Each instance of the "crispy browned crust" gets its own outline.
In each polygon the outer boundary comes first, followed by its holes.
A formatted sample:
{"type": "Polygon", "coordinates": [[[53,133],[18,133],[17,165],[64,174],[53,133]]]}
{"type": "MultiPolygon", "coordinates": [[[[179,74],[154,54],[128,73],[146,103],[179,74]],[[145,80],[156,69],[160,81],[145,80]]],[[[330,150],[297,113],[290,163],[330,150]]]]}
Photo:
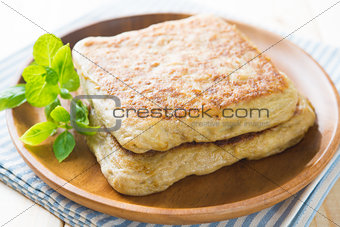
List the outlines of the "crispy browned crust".
{"type": "Polygon", "coordinates": [[[128,32],[112,37],[91,37],[82,41],[82,44],[78,45],[80,52],[102,67],[98,67],[91,63],[85,71],[98,83],[98,88],[104,89],[110,94],[121,97],[123,107],[145,107],[150,108],[151,103],[147,99],[152,100],[162,107],[182,107],[187,108],[200,107],[203,103],[206,108],[221,109],[240,102],[283,91],[288,85],[286,77],[278,71],[269,58],[260,54],[259,50],[241,34],[233,25],[229,24],[222,19],[211,16],[198,16],[178,21],[172,21],[154,25],[142,30],[128,32]],[[136,93],[112,76],[112,74],[132,88],[141,93],[144,97],[136,93]],[[215,83],[217,83],[199,97],[188,103],[186,103],[215,83]],[[235,69],[239,69],[229,76],[235,69]]]}

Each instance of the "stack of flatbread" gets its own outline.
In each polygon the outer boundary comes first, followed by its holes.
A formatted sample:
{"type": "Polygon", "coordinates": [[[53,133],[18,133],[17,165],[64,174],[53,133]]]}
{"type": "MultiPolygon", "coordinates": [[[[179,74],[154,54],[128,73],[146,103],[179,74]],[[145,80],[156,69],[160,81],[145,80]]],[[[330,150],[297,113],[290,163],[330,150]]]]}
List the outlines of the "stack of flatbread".
{"type": "Polygon", "coordinates": [[[89,95],[114,95],[120,99],[121,106],[110,99],[92,99],[90,119],[92,125],[99,125],[107,129],[112,128],[120,120],[122,125],[118,130],[107,130],[88,137],[88,144],[101,166],[102,172],[114,189],[123,194],[141,196],[165,190],[177,181],[189,175],[201,175],[211,173],[224,166],[230,165],[242,159],[260,159],[283,151],[299,142],[315,121],[315,115],[312,107],[306,98],[300,95],[289,78],[275,67],[269,58],[261,54],[257,48],[233,25],[220,18],[210,15],[198,15],[184,19],[156,24],[141,30],[127,32],[111,37],[88,37],[78,42],[74,48],[73,56],[77,71],[81,76],[82,90],[89,95]]]}

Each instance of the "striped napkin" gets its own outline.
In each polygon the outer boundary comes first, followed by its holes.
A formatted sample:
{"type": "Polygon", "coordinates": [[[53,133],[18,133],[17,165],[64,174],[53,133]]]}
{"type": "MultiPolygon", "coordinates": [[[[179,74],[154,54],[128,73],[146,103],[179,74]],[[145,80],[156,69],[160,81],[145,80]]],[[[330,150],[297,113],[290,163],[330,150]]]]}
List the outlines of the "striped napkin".
{"type": "MultiPolygon", "coordinates": [[[[70,225],[91,226],[151,226],[151,224],[141,223],[110,216],[90,209],[80,205],[66,198],[51,188],[35,175],[33,171],[27,166],[14,147],[9,137],[6,125],[4,112],[0,112],[0,180],[12,188],[20,192],[33,201],[42,206],[70,225]]],[[[247,226],[251,225],[262,226],[271,226],[290,225],[295,226],[308,225],[311,221],[328,193],[340,175],[340,153],[339,150],[332,160],[325,169],[320,176],[304,189],[297,193],[295,197],[290,198],[262,211],[238,218],[206,224],[210,226],[247,226]]],[[[156,0],[145,1],[117,0],[114,4],[102,7],[62,28],[56,31],[51,31],[60,36],[65,32],[88,23],[114,17],[135,14],[158,12],[177,12],[196,13],[200,12],[213,13],[223,16],[230,17],[223,12],[217,12],[206,7],[202,7],[189,0],[185,1],[181,0],[170,1],[156,0]]],[[[340,86],[340,55],[339,49],[328,45],[306,39],[293,35],[290,39],[309,53],[320,63],[329,74],[339,90],[340,86]]],[[[17,72],[18,66],[22,65],[31,54],[32,48],[32,44],[0,62],[0,89],[7,87],[15,82],[7,78],[12,78],[17,72]]]]}

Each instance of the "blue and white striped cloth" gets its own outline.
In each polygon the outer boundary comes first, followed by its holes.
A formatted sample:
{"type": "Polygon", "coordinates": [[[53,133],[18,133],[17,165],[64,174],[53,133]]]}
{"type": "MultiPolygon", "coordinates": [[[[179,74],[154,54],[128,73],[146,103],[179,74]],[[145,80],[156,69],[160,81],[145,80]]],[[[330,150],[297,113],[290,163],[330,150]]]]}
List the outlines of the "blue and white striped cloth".
{"type": "MultiPolygon", "coordinates": [[[[33,201],[42,206],[66,222],[72,225],[89,226],[144,226],[149,224],[136,222],[106,215],[82,206],[66,198],[52,189],[34,174],[32,170],[27,166],[14,147],[11,141],[7,131],[4,112],[0,112],[0,180],[9,186],[18,191],[33,201]]],[[[308,225],[313,218],[325,197],[340,175],[340,152],[337,153],[322,174],[308,186],[302,190],[294,197],[290,198],[262,211],[245,216],[225,221],[207,224],[211,226],[270,226],[291,225],[295,226],[308,225]]],[[[184,12],[195,13],[200,12],[213,13],[224,16],[230,16],[220,12],[216,12],[205,7],[203,8],[189,0],[185,1],[178,0],[172,1],[155,0],[145,1],[119,0],[114,2],[114,4],[100,8],[74,22],[70,25],[66,26],[59,30],[53,32],[59,36],[63,33],[74,28],[88,23],[113,17],[135,14],[157,12],[184,12]]],[[[329,74],[339,90],[340,86],[340,53],[339,49],[331,46],[298,37],[294,35],[290,39],[309,53],[322,65],[329,74]]],[[[7,58],[0,63],[0,90],[14,83],[11,79],[17,72],[18,68],[32,53],[32,46],[29,46],[7,58]]]]}

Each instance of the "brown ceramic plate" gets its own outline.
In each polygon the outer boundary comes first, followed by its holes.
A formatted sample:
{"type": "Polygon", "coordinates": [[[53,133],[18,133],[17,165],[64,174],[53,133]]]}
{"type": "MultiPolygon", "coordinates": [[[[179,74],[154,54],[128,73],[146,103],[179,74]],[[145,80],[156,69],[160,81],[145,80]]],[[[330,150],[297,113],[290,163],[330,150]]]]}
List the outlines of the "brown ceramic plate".
{"type": "MultiPolygon", "coordinates": [[[[111,215],[144,222],[158,223],[177,224],[211,222],[246,215],[263,209],[290,197],[308,184],[319,174],[335,153],[339,143],[339,96],[334,86],[325,72],[308,54],[287,40],[283,40],[265,53],[272,58],[276,65],[290,77],[302,93],[307,96],[315,108],[317,116],[317,123],[308,133],[301,143],[280,154],[256,161],[248,161],[244,160],[231,166],[225,167],[211,174],[203,176],[190,176],[176,183],[164,192],[142,197],[125,196],[112,189],[102,174],[99,166],[87,146],[83,136],[76,135],[77,145],[75,150],[66,161],[60,164],[56,160],[52,151],[52,139],[39,146],[31,147],[22,144],[18,139],[30,126],[44,119],[43,111],[26,104],[7,112],[7,118],[9,130],[14,143],[21,155],[34,172],[49,185],[65,196],[78,203],[88,207],[111,215]]],[[[69,42],[72,46],[79,40],[88,36],[112,36],[125,31],[143,28],[159,22],[187,17],[189,15],[177,14],[152,14],[118,18],[94,24],[70,33],[62,38],[64,43],[69,42]]],[[[282,38],[268,31],[230,20],[243,32],[263,51],[282,38]]]]}

